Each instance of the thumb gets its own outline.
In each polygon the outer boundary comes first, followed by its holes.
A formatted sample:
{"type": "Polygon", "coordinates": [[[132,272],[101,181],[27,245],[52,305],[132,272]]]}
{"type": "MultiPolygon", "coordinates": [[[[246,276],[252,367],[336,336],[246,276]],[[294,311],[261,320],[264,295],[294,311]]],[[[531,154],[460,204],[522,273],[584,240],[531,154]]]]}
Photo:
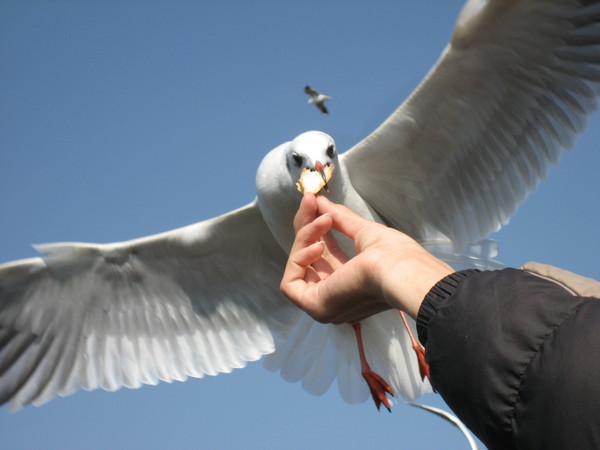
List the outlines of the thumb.
{"type": "Polygon", "coordinates": [[[360,230],[374,223],[373,222],[363,218],[344,205],[334,203],[322,196],[318,196],[317,199],[318,215],[328,214],[332,217],[333,223],[333,228],[339,231],[354,241],[360,230]]]}

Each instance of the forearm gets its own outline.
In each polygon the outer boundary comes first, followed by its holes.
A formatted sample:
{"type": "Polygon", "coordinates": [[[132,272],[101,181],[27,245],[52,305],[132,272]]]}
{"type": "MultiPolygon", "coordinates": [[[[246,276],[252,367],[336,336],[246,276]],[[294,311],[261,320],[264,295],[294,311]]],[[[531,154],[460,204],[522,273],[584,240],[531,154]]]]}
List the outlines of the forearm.
{"type": "MultiPolygon", "coordinates": [[[[555,284],[517,269],[507,269],[500,271],[480,272],[458,272],[447,277],[429,292],[419,311],[418,320],[419,339],[425,344],[427,361],[430,365],[432,384],[458,416],[490,447],[510,447],[519,439],[521,444],[537,432],[549,437],[558,423],[578,427],[590,420],[574,409],[568,419],[560,419],[552,413],[571,409],[572,403],[565,396],[563,403],[550,405],[543,404],[557,392],[572,388],[572,397],[598,390],[596,381],[600,374],[600,364],[597,357],[599,346],[597,338],[593,343],[596,355],[592,361],[579,361],[579,368],[585,367],[584,372],[560,364],[568,350],[577,348],[581,339],[586,339],[582,325],[577,329],[567,327],[569,321],[589,299],[572,295],[555,284]],[[545,382],[543,391],[539,387],[542,382],[526,383],[536,377],[545,382]],[[526,422],[531,430],[523,432],[518,426],[526,422]],[[549,373],[542,368],[553,367],[554,373],[549,373]],[[532,422],[532,414],[543,414],[532,422]],[[570,377],[577,377],[577,382],[569,383],[570,377]],[[560,335],[556,330],[571,330],[560,335]]],[[[600,417],[597,408],[599,391],[586,406],[596,409],[591,417],[600,417]]],[[[600,302],[593,300],[589,305],[600,313],[600,302]]],[[[541,440],[537,437],[536,448],[541,440]]],[[[591,412],[584,409],[586,415],[591,412]]]]}

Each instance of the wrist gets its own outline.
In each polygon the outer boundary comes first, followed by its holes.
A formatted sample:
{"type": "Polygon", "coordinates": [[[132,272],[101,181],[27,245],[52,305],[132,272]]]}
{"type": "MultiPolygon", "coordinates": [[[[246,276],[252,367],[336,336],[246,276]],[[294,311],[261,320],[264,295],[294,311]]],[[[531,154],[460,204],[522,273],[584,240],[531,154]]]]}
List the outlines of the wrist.
{"type": "Polygon", "coordinates": [[[404,311],[415,320],[426,295],[438,282],[455,271],[449,265],[427,253],[425,258],[412,257],[402,261],[398,264],[387,267],[380,272],[380,282],[381,294],[384,299],[392,308],[404,311]]]}

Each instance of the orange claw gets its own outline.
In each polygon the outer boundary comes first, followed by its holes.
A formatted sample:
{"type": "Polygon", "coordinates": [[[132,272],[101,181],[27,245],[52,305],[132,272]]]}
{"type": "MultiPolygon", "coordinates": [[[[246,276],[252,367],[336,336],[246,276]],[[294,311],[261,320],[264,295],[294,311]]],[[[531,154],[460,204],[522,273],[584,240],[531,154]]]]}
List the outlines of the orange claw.
{"type": "Polygon", "coordinates": [[[386,394],[393,396],[392,388],[389,385],[380,375],[371,370],[370,366],[367,362],[363,345],[361,331],[361,323],[357,323],[352,325],[354,329],[357,341],[361,366],[362,375],[368,386],[372,397],[378,410],[380,410],[382,403],[390,413],[391,411],[391,406],[386,394]]]}
{"type": "Polygon", "coordinates": [[[362,373],[363,377],[367,383],[372,397],[378,410],[380,410],[382,403],[388,411],[391,412],[391,406],[386,394],[393,395],[393,391],[386,381],[379,375],[375,372],[371,370],[367,363],[366,368],[363,368],[362,373]]]}
{"type": "Polygon", "coordinates": [[[426,377],[430,380],[430,368],[425,359],[425,353],[424,349],[421,345],[415,338],[409,325],[404,312],[402,311],[398,311],[401,317],[411,340],[412,347],[416,354],[418,362],[420,375],[422,380],[426,377]]]}

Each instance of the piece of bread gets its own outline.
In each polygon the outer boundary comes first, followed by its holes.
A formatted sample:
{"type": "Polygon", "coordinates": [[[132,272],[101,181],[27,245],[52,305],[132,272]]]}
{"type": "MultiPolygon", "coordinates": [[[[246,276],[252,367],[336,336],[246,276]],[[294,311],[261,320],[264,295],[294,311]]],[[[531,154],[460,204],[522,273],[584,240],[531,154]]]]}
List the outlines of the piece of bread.
{"type": "Polygon", "coordinates": [[[323,169],[325,176],[325,180],[319,171],[314,169],[304,168],[301,173],[301,175],[296,185],[301,194],[312,193],[316,195],[324,188],[327,192],[327,182],[331,179],[334,168],[332,165],[326,165],[323,169]]]}

